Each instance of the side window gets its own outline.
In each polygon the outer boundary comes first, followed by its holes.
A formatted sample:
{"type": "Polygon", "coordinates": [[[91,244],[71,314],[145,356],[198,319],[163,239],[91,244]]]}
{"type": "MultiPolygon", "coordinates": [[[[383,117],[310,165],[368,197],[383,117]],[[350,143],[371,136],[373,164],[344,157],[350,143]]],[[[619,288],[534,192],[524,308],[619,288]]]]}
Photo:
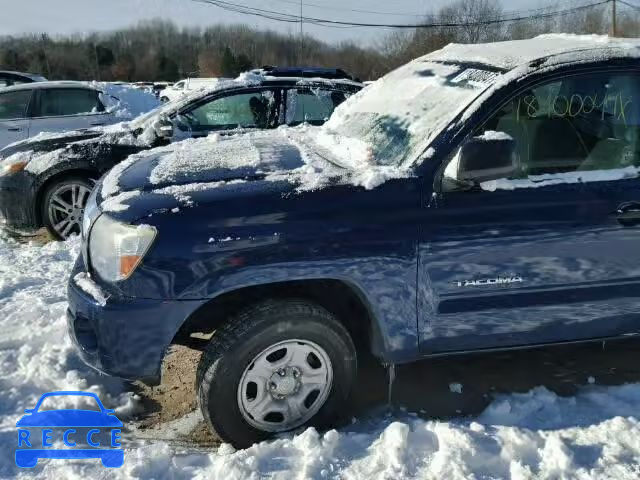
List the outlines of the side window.
{"type": "Polygon", "coordinates": [[[100,102],[97,91],[85,89],[69,89],[59,88],[57,89],[46,89],[40,90],[40,95],[39,106],[36,115],[40,117],[48,117],[78,115],[104,112],[104,105],[100,102]]]}
{"type": "Polygon", "coordinates": [[[19,90],[21,91],[16,91],[4,93],[0,93],[0,120],[19,119],[26,117],[28,106],[31,98],[32,90],[19,90]]]}
{"type": "Polygon", "coordinates": [[[346,92],[318,89],[293,89],[288,91],[287,96],[287,107],[286,124],[292,126],[307,123],[314,125],[321,125],[327,121],[336,107],[346,100],[347,96],[346,92]]]}
{"type": "MultiPolygon", "coordinates": [[[[461,148],[463,159],[457,158],[447,168],[444,176],[473,180],[486,181],[488,177],[484,174],[497,166],[489,164],[495,156],[487,149],[492,147],[477,145],[484,140],[498,145],[501,137],[503,152],[509,150],[511,157],[518,164],[506,169],[504,160],[499,170],[503,173],[510,171],[508,176],[494,178],[540,180],[540,176],[555,176],[559,182],[568,174],[574,176],[580,172],[616,170],[640,165],[640,97],[637,86],[638,78],[632,74],[613,72],[570,76],[537,86],[516,96],[474,133],[474,138],[461,148]],[[478,152],[478,161],[468,158],[472,150],[478,152]],[[474,175],[469,175],[466,165],[474,164],[474,175]],[[510,150],[505,148],[504,138],[512,140],[510,150]]],[[[584,181],[606,180],[607,174],[600,176],[592,174],[584,181]]]]}
{"type": "Polygon", "coordinates": [[[270,128],[277,125],[277,104],[275,92],[268,90],[259,92],[241,93],[215,99],[194,109],[183,115],[187,119],[188,127],[196,131],[201,130],[225,130],[237,128],[270,128]]]}

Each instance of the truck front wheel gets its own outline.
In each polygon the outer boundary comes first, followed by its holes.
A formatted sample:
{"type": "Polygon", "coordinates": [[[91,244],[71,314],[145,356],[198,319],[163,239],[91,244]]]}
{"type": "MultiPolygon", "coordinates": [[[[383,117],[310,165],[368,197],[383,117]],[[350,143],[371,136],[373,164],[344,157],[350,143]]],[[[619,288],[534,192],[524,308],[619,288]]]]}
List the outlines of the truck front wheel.
{"type": "Polygon", "coordinates": [[[268,301],[246,309],[217,332],[204,353],[197,372],[198,402],[208,426],[223,440],[239,448],[245,448],[276,433],[292,430],[302,426],[326,427],[332,424],[344,413],[356,375],[356,351],[348,332],[334,316],[322,307],[302,300],[268,301]]]}

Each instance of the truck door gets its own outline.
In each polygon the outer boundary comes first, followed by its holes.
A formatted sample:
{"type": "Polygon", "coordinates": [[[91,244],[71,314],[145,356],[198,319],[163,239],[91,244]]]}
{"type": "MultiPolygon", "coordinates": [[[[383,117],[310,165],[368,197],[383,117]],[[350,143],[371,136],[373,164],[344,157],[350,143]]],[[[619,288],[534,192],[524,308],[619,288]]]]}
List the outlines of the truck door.
{"type": "Polygon", "coordinates": [[[491,158],[475,158],[478,179],[458,179],[460,155],[452,156],[442,176],[438,207],[426,208],[419,246],[419,280],[422,287],[419,300],[421,349],[427,353],[482,349],[593,339],[630,334],[640,330],[640,199],[640,98],[636,73],[612,70],[556,78],[519,93],[474,132],[475,142],[509,136],[514,140],[520,167],[503,178],[482,181],[482,163],[491,168],[491,158]]]}

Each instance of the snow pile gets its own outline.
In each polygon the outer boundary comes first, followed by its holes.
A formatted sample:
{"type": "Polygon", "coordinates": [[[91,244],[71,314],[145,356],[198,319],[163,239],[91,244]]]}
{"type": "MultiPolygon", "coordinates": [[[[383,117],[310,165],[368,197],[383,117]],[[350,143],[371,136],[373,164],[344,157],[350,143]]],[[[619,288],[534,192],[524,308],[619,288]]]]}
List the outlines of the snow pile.
{"type": "Polygon", "coordinates": [[[524,179],[500,179],[483,182],[480,185],[482,189],[487,191],[504,190],[512,190],[526,188],[537,188],[561,184],[569,184],[610,181],[614,181],[629,178],[637,178],[640,174],[640,168],[630,166],[623,168],[603,170],[577,171],[553,174],[531,175],[524,179]]]}
{"type": "Polygon", "coordinates": [[[367,143],[361,140],[338,135],[328,130],[306,126],[302,126],[294,129],[279,129],[283,134],[299,151],[304,164],[299,168],[286,172],[276,172],[269,175],[266,179],[277,180],[284,178],[291,182],[295,183],[299,191],[320,189],[330,184],[337,179],[341,182],[363,187],[370,190],[379,186],[388,180],[396,178],[402,178],[410,176],[410,170],[393,165],[378,165],[373,159],[373,151],[367,143]]]}
{"type": "Polygon", "coordinates": [[[123,192],[111,197],[107,198],[101,203],[101,207],[102,211],[107,212],[118,212],[126,210],[130,207],[126,202],[140,195],[142,191],[138,190],[132,190],[134,191],[123,192]]]}
{"type": "Polygon", "coordinates": [[[433,60],[443,61],[473,63],[496,66],[508,70],[540,58],[572,52],[578,55],[582,52],[609,47],[614,48],[637,48],[640,44],[636,39],[628,39],[612,38],[604,35],[548,34],[544,34],[531,39],[497,42],[486,44],[450,44],[441,49],[425,56],[433,60]]]}
{"type": "Polygon", "coordinates": [[[460,394],[462,394],[463,387],[462,384],[458,383],[451,383],[449,386],[449,388],[450,392],[460,394]]]}
{"type": "Polygon", "coordinates": [[[504,132],[493,131],[491,130],[487,130],[481,135],[473,137],[478,140],[491,141],[496,141],[513,140],[513,138],[508,134],[504,132]]]}
{"type": "Polygon", "coordinates": [[[239,185],[244,183],[244,180],[232,180],[228,181],[204,182],[199,182],[177,185],[171,185],[161,188],[154,189],[152,193],[162,195],[171,195],[179,202],[186,206],[191,206],[193,203],[191,196],[196,193],[225,186],[239,185]]]}
{"type": "Polygon", "coordinates": [[[101,82],[87,82],[92,87],[102,92],[101,99],[107,110],[111,112],[118,118],[122,120],[133,119],[144,113],[148,112],[156,108],[160,105],[160,101],[151,93],[125,84],[101,82]]]}
{"type": "Polygon", "coordinates": [[[79,288],[91,296],[100,306],[105,306],[107,302],[107,298],[100,287],[100,286],[95,283],[90,276],[90,275],[84,272],[80,272],[74,276],[74,281],[79,288]]]}
{"type": "Polygon", "coordinates": [[[120,190],[119,179],[123,172],[137,161],[140,155],[138,153],[130,156],[127,160],[121,162],[115,166],[103,177],[101,193],[102,197],[106,198],[117,194],[120,190]]]}
{"type": "Polygon", "coordinates": [[[161,156],[156,167],[151,171],[150,180],[152,184],[164,184],[172,182],[197,181],[209,170],[224,168],[230,169],[240,167],[257,167],[260,162],[260,154],[250,136],[240,135],[232,141],[219,141],[218,136],[208,137],[201,139],[188,139],[154,151],[161,156]]]}
{"type": "MultiPolygon", "coordinates": [[[[562,398],[541,387],[526,393],[499,396],[479,417],[447,421],[423,420],[412,414],[385,415],[376,413],[362,419],[343,429],[320,433],[312,428],[239,451],[225,445],[208,450],[139,437],[135,429],[124,432],[125,462],[122,468],[106,472],[98,460],[76,461],[44,460],[33,470],[21,470],[15,467],[13,456],[16,434],[15,422],[22,416],[25,408],[32,408],[42,393],[55,390],[82,390],[96,392],[108,408],[116,406],[116,414],[131,428],[126,416],[139,408],[134,397],[125,392],[124,384],[112,378],[100,376],[81,363],[66,336],[66,282],[80,245],[76,238],[64,243],[53,242],[41,247],[34,244],[21,245],[0,236],[0,379],[0,439],[6,451],[0,458],[0,477],[38,478],[99,478],[107,474],[115,478],[132,479],[173,478],[208,478],[230,480],[244,480],[249,478],[308,479],[322,478],[375,479],[444,478],[450,480],[477,478],[550,479],[636,479],[640,474],[640,384],[611,387],[587,386],[577,396],[562,398]]],[[[198,414],[190,414],[164,426],[168,430],[180,426],[181,433],[187,433],[197,426],[198,414]]]]}
{"type": "Polygon", "coordinates": [[[617,480],[636,479],[640,473],[640,424],[635,416],[640,402],[640,387],[632,385],[605,389],[592,387],[575,397],[561,398],[542,388],[527,393],[502,397],[476,419],[445,422],[423,420],[410,414],[396,417],[375,417],[358,422],[340,431],[332,430],[322,434],[312,429],[236,452],[226,445],[209,454],[179,451],[167,445],[157,444],[139,449],[135,458],[126,457],[124,471],[135,478],[185,476],[231,480],[252,478],[309,479],[319,478],[378,479],[444,478],[451,480],[478,478],[513,479],[586,479],[613,478],[617,480]]]}

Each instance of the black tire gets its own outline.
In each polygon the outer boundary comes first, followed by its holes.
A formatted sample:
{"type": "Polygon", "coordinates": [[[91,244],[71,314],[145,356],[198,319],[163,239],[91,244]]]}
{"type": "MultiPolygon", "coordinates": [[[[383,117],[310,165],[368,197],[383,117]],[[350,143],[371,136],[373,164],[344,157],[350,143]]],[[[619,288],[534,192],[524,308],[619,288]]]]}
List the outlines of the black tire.
{"type": "Polygon", "coordinates": [[[49,208],[56,193],[59,189],[67,187],[76,186],[82,187],[86,189],[90,192],[93,188],[94,184],[89,178],[78,176],[70,176],[55,181],[46,188],[42,197],[42,202],[40,206],[41,212],[41,217],[44,225],[52,237],[58,240],[64,240],[74,233],[79,235],[82,222],[82,214],[88,198],[88,194],[84,195],[81,204],[81,208],[74,209],[73,220],[76,224],[67,234],[57,231],[54,225],[54,221],[49,214],[49,208]]]}
{"type": "Polygon", "coordinates": [[[333,377],[331,388],[323,405],[304,425],[322,428],[332,425],[347,411],[348,402],[357,372],[356,350],[349,334],[343,325],[330,313],[318,305],[302,300],[274,300],[259,304],[243,311],[217,331],[204,353],[199,365],[196,378],[199,404],[204,417],[211,430],[223,440],[239,448],[246,448],[273,435],[249,424],[242,415],[238,400],[238,388],[244,371],[259,354],[271,346],[287,340],[297,339],[312,342],[324,349],[331,362],[333,377]]]}

